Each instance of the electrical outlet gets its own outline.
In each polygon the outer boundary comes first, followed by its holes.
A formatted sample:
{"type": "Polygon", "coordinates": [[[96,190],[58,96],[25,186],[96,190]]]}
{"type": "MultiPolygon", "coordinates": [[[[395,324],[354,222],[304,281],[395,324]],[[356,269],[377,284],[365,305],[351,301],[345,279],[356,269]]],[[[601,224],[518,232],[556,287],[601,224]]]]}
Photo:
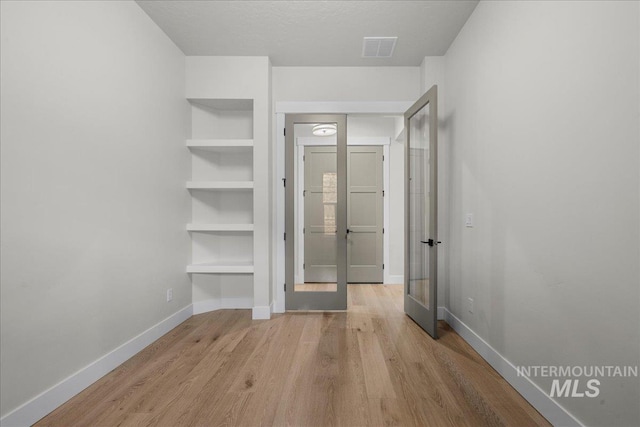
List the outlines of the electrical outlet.
{"type": "Polygon", "coordinates": [[[474,311],[474,302],[473,298],[468,298],[467,305],[468,312],[473,313],[474,311]]]}
{"type": "Polygon", "coordinates": [[[166,301],[168,302],[172,301],[173,297],[173,292],[172,288],[168,288],[166,294],[166,301]]]}

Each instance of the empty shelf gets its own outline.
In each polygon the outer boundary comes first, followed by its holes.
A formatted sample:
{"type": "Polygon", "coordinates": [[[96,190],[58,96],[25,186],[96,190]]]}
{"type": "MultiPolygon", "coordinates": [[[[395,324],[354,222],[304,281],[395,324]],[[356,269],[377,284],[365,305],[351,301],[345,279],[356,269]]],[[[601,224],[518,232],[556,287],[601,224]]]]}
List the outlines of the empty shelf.
{"type": "Polygon", "coordinates": [[[241,274],[254,273],[254,268],[252,262],[222,261],[217,262],[187,265],[187,273],[220,273],[241,274]]]}
{"type": "Polygon", "coordinates": [[[196,224],[191,223],[187,225],[187,230],[190,231],[253,231],[254,229],[253,224],[196,224]]]}
{"type": "Polygon", "coordinates": [[[189,181],[186,185],[187,189],[214,190],[236,190],[253,189],[254,186],[253,181],[189,181]]]}
{"type": "Polygon", "coordinates": [[[245,152],[249,149],[253,148],[253,139],[189,139],[186,143],[187,147],[193,150],[194,149],[222,152],[245,152]]]}

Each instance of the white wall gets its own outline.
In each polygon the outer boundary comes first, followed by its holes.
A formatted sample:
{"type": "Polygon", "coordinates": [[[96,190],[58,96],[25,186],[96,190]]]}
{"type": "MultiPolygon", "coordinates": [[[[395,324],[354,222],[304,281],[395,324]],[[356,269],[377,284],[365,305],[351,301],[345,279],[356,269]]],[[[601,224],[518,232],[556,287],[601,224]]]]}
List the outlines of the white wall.
{"type": "Polygon", "coordinates": [[[185,269],[190,257],[190,242],[184,227],[190,216],[190,199],[184,185],[189,173],[189,157],[184,145],[188,110],[184,95],[184,56],[134,2],[2,2],[1,7],[1,225],[2,229],[1,276],[1,411],[3,415],[191,303],[191,288],[185,269]],[[166,288],[173,288],[173,302],[165,302],[166,288]]]}
{"type": "Polygon", "coordinates": [[[272,67],[273,102],[286,101],[413,101],[420,95],[420,67],[272,67]]]}
{"type": "MultiPolygon", "coordinates": [[[[638,2],[483,2],[479,4],[446,55],[446,123],[450,152],[451,237],[448,246],[450,261],[450,310],[515,365],[640,365],[640,325],[639,312],[639,151],[640,129],[639,108],[640,44],[638,2]],[[464,213],[475,213],[476,227],[464,228],[464,213]],[[474,313],[468,312],[464,304],[469,297],[476,299],[474,313]]],[[[598,398],[561,398],[560,403],[587,425],[640,425],[638,378],[603,378],[598,398]]],[[[550,392],[550,378],[532,378],[545,392],[550,392]]]]}

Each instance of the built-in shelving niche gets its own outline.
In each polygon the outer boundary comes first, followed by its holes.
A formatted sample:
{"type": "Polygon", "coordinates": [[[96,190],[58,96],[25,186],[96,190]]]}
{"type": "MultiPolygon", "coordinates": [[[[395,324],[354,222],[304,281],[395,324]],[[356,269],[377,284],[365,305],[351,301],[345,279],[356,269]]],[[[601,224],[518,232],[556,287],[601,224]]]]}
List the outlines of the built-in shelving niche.
{"type": "Polygon", "coordinates": [[[252,306],[253,278],[253,101],[244,99],[190,99],[192,120],[191,137],[185,142],[192,155],[192,179],[185,184],[192,196],[192,221],[185,226],[192,238],[192,262],[186,269],[191,274],[195,294],[202,294],[197,298],[217,300],[228,298],[233,300],[222,305],[248,309],[252,306]]]}

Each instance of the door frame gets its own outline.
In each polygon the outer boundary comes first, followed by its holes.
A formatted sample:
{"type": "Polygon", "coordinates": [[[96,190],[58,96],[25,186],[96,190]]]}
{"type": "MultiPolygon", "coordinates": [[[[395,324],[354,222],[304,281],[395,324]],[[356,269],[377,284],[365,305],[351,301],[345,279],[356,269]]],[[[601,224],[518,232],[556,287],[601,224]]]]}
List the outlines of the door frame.
{"type": "MultiPolygon", "coordinates": [[[[403,116],[407,109],[413,104],[414,100],[407,101],[275,101],[274,146],[272,151],[273,179],[272,185],[276,215],[273,216],[272,227],[272,252],[276,255],[272,261],[272,290],[273,294],[272,313],[285,313],[285,294],[284,290],[285,278],[285,246],[283,237],[285,230],[285,208],[284,204],[285,194],[283,182],[285,171],[285,114],[307,114],[311,113],[344,114],[371,114],[380,115],[385,114],[403,116]]],[[[385,217],[388,218],[388,212],[385,210],[385,217]]],[[[388,159],[387,152],[384,158],[388,159]]]]}
{"type": "MultiPolygon", "coordinates": [[[[430,89],[415,102],[404,114],[406,135],[405,158],[405,264],[404,312],[410,317],[435,339],[437,339],[437,308],[438,297],[437,293],[438,269],[437,254],[438,242],[438,150],[438,130],[437,85],[433,85],[430,89]],[[410,246],[411,242],[409,237],[410,229],[410,186],[409,182],[411,163],[410,136],[410,119],[427,105],[429,105],[429,236],[422,236],[432,241],[429,245],[429,307],[426,307],[410,295],[410,246]]],[[[426,240],[421,243],[426,244],[426,240]]]]}
{"type": "Polygon", "coordinates": [[[287,287],[285,295],[285,307],[289,310],[345,310],[347,306],[347,235],[346,231],[347,227],[347,116],[343,114],[287,114],[285,119],[285,191],[285,266],[285,287],[287,287]],[[314,123],[336,123],[337,127],[336,161],[337,185],[336,232],[336,252],[337,288],[336,292],[295,292],[295,218],[296,214],[295,201],[296,154],[295,124],[312,124],[314,123]],[[287,127],[290,135],[286,135],[287,127]],[[291,237],[287,240],[287,234],[291,237]]]}

